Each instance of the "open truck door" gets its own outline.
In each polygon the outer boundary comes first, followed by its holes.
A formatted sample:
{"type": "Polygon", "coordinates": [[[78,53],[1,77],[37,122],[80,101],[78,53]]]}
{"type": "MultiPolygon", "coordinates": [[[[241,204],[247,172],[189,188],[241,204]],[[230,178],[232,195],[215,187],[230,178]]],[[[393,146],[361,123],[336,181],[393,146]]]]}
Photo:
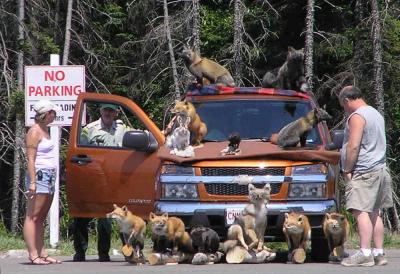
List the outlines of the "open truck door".
{"type": "Polygon", "coordinates": [[[157,157],[157,150],[164,142],[164,137],[158,128],[136,104],[127,98],[113,95],[92,93],[81,93],[78,98],[72,124],[66,162],[66,185],[68,206],[70,215],[76,217],[100,217],[113,210],[113,204],[126,205],[135,214],[147,219],[149,212],[153,211],[157,188],[156,180],[161,162],[157,157]],[[126,133],[121,136],[120,140],[111,145],[100,138],[96,141],[89,142],[84,138],[85,126],[100,119],[100,109],[103,104],[112,104],[117,106],[118,115],[116,123],[125,127],[126,133]]]}

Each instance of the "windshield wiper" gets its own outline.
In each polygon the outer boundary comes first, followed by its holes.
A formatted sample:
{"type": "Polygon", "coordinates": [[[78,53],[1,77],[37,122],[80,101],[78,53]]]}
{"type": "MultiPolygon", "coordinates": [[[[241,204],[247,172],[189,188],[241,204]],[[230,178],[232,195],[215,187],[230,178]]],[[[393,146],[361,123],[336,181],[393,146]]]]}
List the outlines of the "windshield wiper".
{"type": "Polygon", "coordinates": [[[242,140],[258,140],[264,142],[270,142],[270,138],[268,137],[251,137],[247,138],[242,138],[242,140]]]}

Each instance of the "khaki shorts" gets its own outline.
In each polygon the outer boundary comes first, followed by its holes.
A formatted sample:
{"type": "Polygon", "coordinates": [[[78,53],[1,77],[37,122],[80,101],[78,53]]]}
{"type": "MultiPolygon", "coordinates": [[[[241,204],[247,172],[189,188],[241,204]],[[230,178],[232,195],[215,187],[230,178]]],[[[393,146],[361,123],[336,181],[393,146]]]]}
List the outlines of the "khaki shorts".
{"type": "Polygon", "coordinates": [[[361,173],[355,172],[351,180],[346,183],[345,192],[346,206],[347,210],[353,209],[365,212],[374,212],[383,208],[388,208],[393,206],[392,191],[392,181],[387,166],[378,170],[366,173],[361,173]]]}

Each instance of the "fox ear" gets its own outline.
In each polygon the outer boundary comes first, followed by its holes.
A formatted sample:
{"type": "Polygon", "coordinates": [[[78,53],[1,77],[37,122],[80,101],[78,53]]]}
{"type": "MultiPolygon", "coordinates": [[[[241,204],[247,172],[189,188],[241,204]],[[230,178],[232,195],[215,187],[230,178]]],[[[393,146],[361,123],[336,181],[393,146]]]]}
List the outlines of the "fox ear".
{"type": "Polygon", "coordinates": [[[113,204],[114,209],[117,209],[119,207],[115,204],[113,204]]]}
{"type": "Polygon", "coordinates": [[[286,221],[289,217],[289,213],[286,212],[285,215],[285,219],[286,221]]]}
{"type": "Polygon", "coordinates": [[[294,52],[295,50],[292,46],[288,46],[288,52],[294,52]]]}
{"type": "Polygon", "coordinates": [[[255,189],[255,186],[254,185],[250,183],[248,186],[248,190],[250,191],[255,189]]]}
{"type": "Polygon", "coordinates": [[[330,219],[331,216],[330,213],[326,213],[325,215],[326,219],[330,219]]]}
{"type": "Polygon", "coordinates": [[[163,213],[162,217],[168,218],[168,213],[166,212],[167,213],[163,213]]]}
{"type": "Polygon", "coordinates": [[[152,220],[155,218],[155,215],[152,211],[149,215],[149,219],[152,220]]]}

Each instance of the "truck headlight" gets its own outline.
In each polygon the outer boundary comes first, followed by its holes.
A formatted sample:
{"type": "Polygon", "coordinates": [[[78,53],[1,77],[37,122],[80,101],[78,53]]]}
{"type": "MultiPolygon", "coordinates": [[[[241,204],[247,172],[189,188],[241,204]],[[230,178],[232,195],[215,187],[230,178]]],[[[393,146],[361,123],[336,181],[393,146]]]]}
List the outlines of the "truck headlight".
{"type": "Polygon", "coordinates": [[[192,175],[193,177],[194,173],[194,168],[189,166],[190,167],[185,166],[170,164],[165,164],[167,165],[163,165],[161,169],[161,174],[164,175],[181,175],[183,176],[192,175]]]}
{"type": "Polygon", "coordinates": [[[325,183],[293,183],[289,184],[289,191],[288,198],[291,199],[305,199],[312,198],[310,199],[319,198],[324,198],[325,196],[325,183]]]}
{"type": "Polygon", "coordinates": [[[162,199],[191,200],[198,200],[199,197],[197,188],[197,184],[173,184],[167,183],[169,184],[163,184],[162,187],[162,199]]]}
{"type": "Polygon", "coordinates": [[[327,174],[327,168],[325,165],[321,164],[312,164],[314,165],[309,165],[293,166],[292,169],[292,176],[295,175],[322,175],[327,174]]]}

